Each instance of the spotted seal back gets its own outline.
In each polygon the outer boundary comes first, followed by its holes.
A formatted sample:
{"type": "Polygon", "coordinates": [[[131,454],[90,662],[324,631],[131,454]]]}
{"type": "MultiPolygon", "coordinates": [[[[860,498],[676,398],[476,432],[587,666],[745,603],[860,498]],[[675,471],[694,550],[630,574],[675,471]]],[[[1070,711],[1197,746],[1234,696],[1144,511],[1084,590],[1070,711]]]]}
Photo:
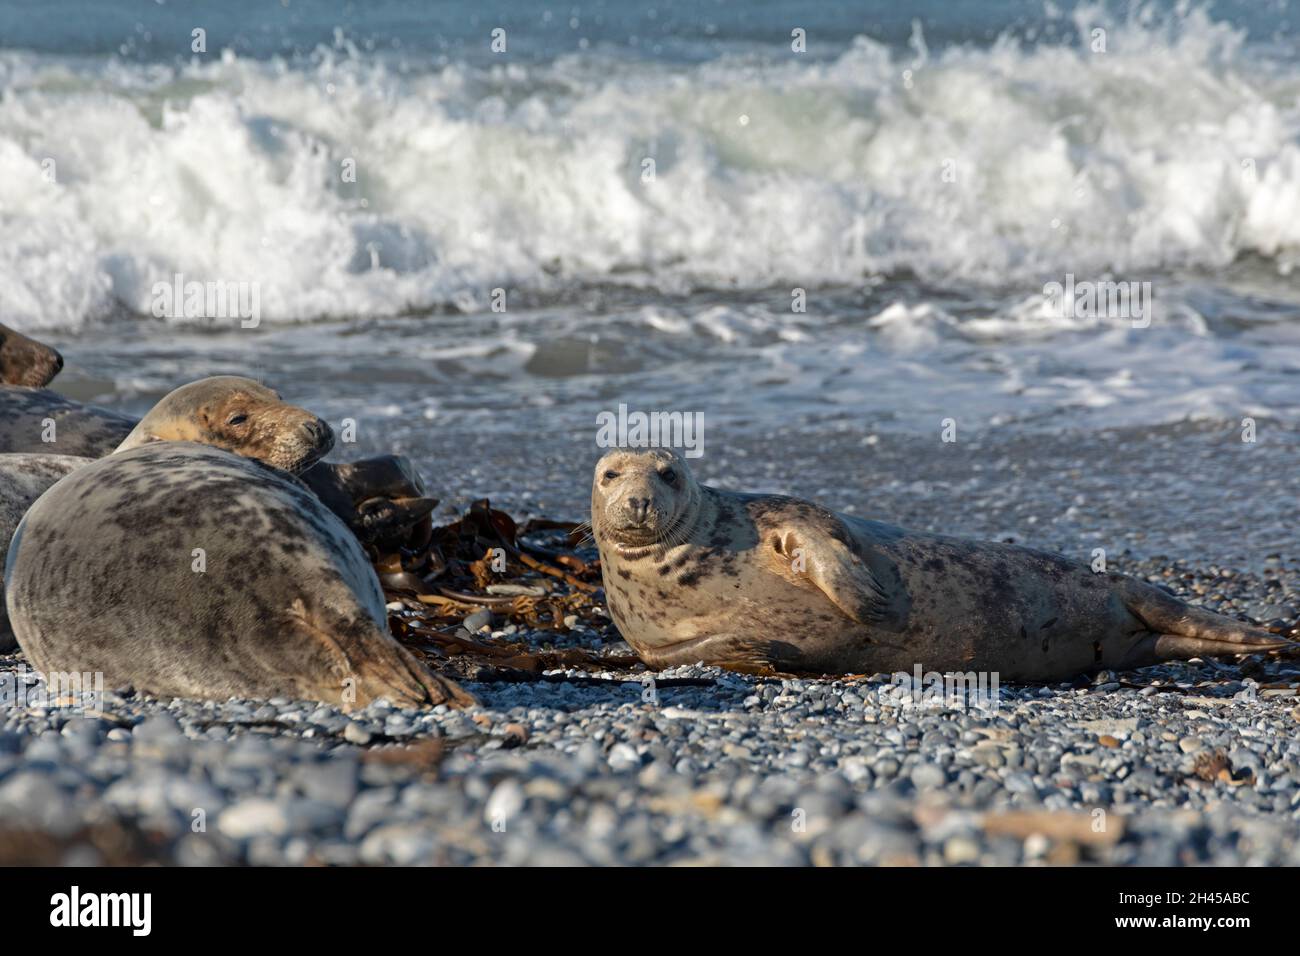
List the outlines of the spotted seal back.
{"type": "Polygon", "coordinates": [[[107,686],[129,685],[158,694],[206,698],[287,696],[319,700],[351,709],[383,696],[400,705],[466,704],[472,699],[455,685],[434,675],[388,633],[383,592],[361,547],[345,525],[296,479],[258,461],[190,442],[163,442],[128,450],[78,467],[44,494],[27,512],[11,543],[5,580],[7,609],[19,645],[35,667],[44,672],[103,673],[107,686]]]}

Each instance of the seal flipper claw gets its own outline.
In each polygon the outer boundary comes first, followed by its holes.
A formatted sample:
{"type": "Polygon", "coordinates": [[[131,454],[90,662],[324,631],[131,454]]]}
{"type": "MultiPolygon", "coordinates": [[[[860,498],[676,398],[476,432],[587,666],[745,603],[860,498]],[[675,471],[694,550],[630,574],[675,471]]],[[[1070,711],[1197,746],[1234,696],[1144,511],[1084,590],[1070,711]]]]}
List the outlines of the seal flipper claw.
{"type": "Polygon", "coordinates": [[[363,541],[368,543],[382,536],[403,531],[429,516],[438,503],[438,499],[422,497],[388,498],[377,497],[366,500],[357,506],[358,526],[353,529],[363,541]]]}
{"type": "Polygon", "coordinates": [[[422,662],[407,648],[395,642],[397,653],[411,677],[422,688],[423,698],[421,704],[429,707],[445,704],[453,708],[461,708],[477,706],[479,701],[453,681],[435,673],[422,662]]]}
{"type": "Polygon", "coordinates": [[[888,595],[872,570],[837,536],[818,529],[810,530],[801,528],[786,530],[776,536],[776,550],[791,561],[791,568],[797,577],[804,577],[821,591],[849,618],[865,625],[877,624],[886,617],[888,610],[888,595]]]}

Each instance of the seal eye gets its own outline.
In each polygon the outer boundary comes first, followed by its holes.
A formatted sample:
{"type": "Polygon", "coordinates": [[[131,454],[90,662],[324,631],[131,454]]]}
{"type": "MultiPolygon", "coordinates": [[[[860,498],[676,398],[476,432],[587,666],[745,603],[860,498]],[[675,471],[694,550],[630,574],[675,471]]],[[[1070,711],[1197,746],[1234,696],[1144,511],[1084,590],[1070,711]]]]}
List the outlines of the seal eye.
{"type": "Polygon", "coordinates": [[[668,469],[660,473],[662,480],[669,485],[675,484],[677,477],[675,471],[672,469],[668,469]]]}
{"type": "Polygon", "coordinates": [[[619,473],[614,470],[607,470],[602,477],[606,480],[612,480],[618,477],[619,473]]]}
{"type": "Polygon", "coordinates": [[[244,424],[247,420],[247,415],[242,413],[238,413],[228,418],[228,424],[234,426],[244,424]]]}

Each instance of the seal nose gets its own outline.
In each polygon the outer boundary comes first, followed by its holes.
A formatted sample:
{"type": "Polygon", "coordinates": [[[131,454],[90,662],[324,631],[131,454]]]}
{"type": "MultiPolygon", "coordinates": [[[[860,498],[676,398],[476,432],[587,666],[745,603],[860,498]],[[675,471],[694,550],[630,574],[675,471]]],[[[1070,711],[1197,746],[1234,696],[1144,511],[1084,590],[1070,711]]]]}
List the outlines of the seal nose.
{"type": "Polygon", "coordinates": [[[639,523],[644,523],[649,512],[650,502],[648,498],[642,497],[628,497],[627,502],[628,508],[639,523]]]}
{"type": "Polygon", "coordinates": [[[322,450],[322,454],[330,450],[335,442],[332,430],[326,422],[318,418],[313,418],[303,422],[302,427],[311,445],[322,450]]]}

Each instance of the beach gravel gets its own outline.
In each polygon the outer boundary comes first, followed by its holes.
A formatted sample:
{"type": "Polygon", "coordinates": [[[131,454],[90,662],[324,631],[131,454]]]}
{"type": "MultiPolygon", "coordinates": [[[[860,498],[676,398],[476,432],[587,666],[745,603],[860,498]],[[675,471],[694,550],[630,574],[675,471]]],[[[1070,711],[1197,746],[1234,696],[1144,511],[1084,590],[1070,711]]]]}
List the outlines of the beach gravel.
{"type": "MultiPolygon", "coordinates": [[[[1195,662],[1098,675],[1052,686],[999,685],[995,707],[929,706],[896,696],[899,680],[886,675],[834,680],[762,678],[697,666],[660,672],[651,695],[642,679],[571,672],[572,682],[473,684],[482,706],[466,712],[400,710],[384,702],[348,716],[321,704],[289,700],[201,702],[108,691],[94,711],[7,703],[0,728],[0,853],[27,846],[16,834],[40,832],[53,862],[472,864],[623,864],[706,863],[971,865],[983,863],[1300,864],[1300,667],[1290,661],[1249,659],[1241,663],[1195,662]],[[103,840],[105,825],[139,835],[133,842],[103,840]]],[[[1238,605],[1266,589],[1296,600],[1300,577],[1288,571],[1269,578],[1234,573],[1232,588],[1238,605]]],[[[2,661],[5,678],[35,690],[16,655],[2,661]]],[[[540,643],[550,634],[523,632],[540,643]]]]}

